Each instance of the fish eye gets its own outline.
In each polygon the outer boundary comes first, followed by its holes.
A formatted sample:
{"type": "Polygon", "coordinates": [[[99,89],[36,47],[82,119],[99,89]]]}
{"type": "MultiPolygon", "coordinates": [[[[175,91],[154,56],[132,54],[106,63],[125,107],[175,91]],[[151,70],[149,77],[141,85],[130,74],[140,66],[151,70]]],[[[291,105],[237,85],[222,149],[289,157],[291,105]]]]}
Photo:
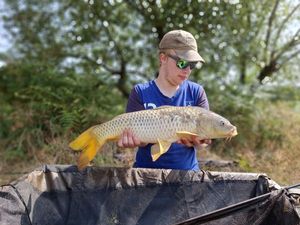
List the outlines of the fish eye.
{"type": "Polygon", "coordinates": [[[225,122],[222,120],[221,119],[220,124],[221,126],[225,126],[225,122]]]}

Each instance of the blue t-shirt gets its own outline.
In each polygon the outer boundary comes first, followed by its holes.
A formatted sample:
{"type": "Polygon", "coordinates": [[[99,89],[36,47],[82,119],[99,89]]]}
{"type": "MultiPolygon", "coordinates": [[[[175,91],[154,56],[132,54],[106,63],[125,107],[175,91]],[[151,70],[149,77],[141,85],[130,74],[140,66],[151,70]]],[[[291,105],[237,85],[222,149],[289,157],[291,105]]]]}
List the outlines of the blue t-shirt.
{"type": "MultiPolygon", "coordinates": [[[[137,84],[132,90],[128,102],[126,111],[131,112],[140,110],[156,108],[164,105],[177,106],[198,106],[209,109],[208,101],[204,90],[202,86],[188,80],[184,81],[176,92],[172,98],[168,97],[162,94],[154,80],[153,80],[143,84],[137,84]]],[[[149,144],[144,147],[139,147],[136,156],[136,160],[133,167],[148,168],[161,168],[170,169],[193,170],[199,170],[198,161],[196,155],[196,149],[193,147],[188,147],[182,144],[173,143],[168,151],[153,162],[150,149],[153,144],[149,144]]]]}

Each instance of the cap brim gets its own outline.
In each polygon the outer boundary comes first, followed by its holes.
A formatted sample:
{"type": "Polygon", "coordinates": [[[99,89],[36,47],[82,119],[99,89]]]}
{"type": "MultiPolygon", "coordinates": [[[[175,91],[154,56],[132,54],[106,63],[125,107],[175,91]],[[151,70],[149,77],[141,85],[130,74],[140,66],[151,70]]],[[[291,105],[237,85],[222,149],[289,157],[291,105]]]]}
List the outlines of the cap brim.
{"type": "Polygon", "coordinates": [[[193,62],[200,62],[205,63],[204,59],[199,55],[199,53],[193,50],[175,50],[177,56],[185,60],[193,62]]]}

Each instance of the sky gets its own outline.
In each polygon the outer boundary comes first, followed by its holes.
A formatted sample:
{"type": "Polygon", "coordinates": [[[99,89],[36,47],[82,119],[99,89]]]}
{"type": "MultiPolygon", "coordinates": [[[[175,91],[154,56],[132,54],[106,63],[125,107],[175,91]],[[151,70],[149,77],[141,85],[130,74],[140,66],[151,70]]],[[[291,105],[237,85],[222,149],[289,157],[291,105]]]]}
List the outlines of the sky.
{"type": "Polygon", "coordinates": [[[3,0],[0,0],[0,53],[3,52],[7,51],[10,46],[11,46],[8,40],[7,35],[3,26],[3,20],[1,18],[2,16],[5,12],[4,4],[3,0]]]}

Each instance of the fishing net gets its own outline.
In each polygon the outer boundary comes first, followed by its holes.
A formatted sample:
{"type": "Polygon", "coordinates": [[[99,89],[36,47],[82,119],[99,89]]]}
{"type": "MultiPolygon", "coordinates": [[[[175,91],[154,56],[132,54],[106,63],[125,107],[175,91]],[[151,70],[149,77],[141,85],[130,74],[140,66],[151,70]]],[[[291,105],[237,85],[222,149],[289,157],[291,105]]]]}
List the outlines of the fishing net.
{"type": "Polygon", "coordinates": [[[161,225],[182,224],[205,224],[209,225],[220,224],[247,224],[272,225],[299,224],[299,216],[296,209],[296,204],[287,189],[281,189],[280,186],[263,174],[249,173],[233,173],[225,172],[191,171],[156,169],[119,168],[109,168],[89,167],[80,173],[75,166],[47,165],[30,173],[17,181],[0,187],[0,224],[43,225],[96,225],[109,224],[132,225],[137,224],[142,225],[147,224],[152,225],[157,224],[161,225]]]}

